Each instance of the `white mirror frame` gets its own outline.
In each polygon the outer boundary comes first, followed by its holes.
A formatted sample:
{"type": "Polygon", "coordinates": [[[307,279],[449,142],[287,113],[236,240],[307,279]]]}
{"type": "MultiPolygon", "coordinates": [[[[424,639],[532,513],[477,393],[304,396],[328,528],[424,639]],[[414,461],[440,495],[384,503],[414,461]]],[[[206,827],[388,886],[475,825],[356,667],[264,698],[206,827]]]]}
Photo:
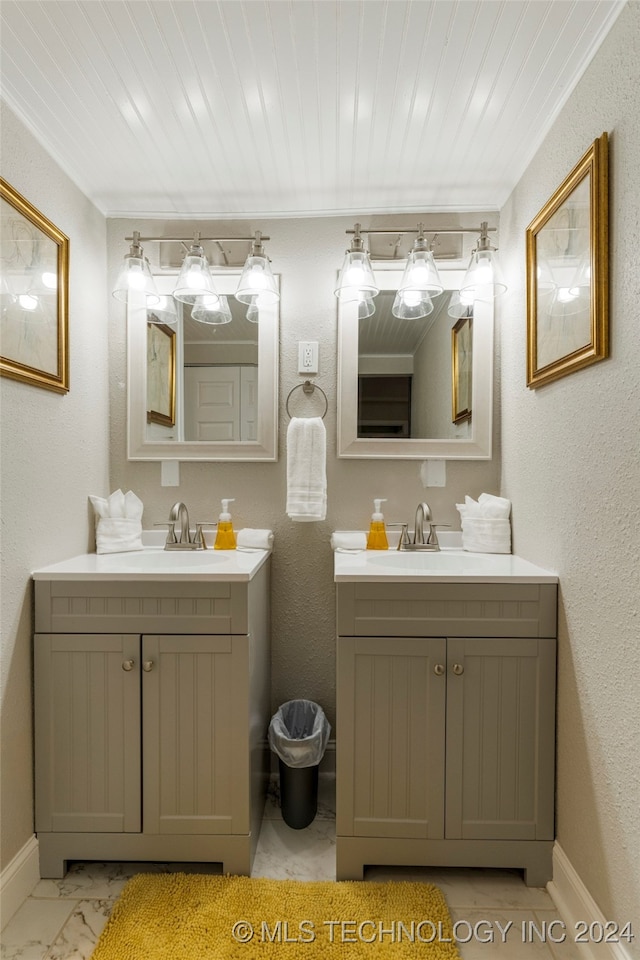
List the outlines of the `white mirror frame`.
{"type": "MultiPolygon", "coordinates": [[[[491,459],[492,449],[493,371],[493,333],[494,317],[493,302],[478,301],[474,302],[472,401],[471,437],[455,439],[404,439],[396,438],[366,439],[357,437],[358,359],[358,323],[356,303],[338,303],[338,380],[337,403],[338,416],[337,431],[338,456],[342,458],[383,459],[491,459]]],[[[374,274],[380,290],[397,290],[404,272],[396,269],[375,269],[374,274]]],[[[440,276],[446,290],[458,290],[462,282],[465,270],[443,268],[439,267],[440,276]]]]}
{"type": "MultiPolygon", "coordinates": [[[[142,298],[137,302],[129,302],[127,314],[128,460],[157,461],[167,460],[190,461],[276,461],[278,457],[277,415],[278,371],[279,304],[259,308],[258,335],[258,412],[256,441],[216,442],[152,440],[147,439],[146,403],[147,391],[146,377],[147,339],[146,305],[142,298]]],[[[214,274],[217,291],[231,297],[235,292],[241,271],[214,274]]],[[[170,294],[175,284],[175,277],[163,275],[154,277],[159,294],[170,294]]],[[[177,389],[182,385],[182,374],[179,368],[176,379],[177,389]]],[[[182,351],[178,351],[178,367],[182,351]]]]}

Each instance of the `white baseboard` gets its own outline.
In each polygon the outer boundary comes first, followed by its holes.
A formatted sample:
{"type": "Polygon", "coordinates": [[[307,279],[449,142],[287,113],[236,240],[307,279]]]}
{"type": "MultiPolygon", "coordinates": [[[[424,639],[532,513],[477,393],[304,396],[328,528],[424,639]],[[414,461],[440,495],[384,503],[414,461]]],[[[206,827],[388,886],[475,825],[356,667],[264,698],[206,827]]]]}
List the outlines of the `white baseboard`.
{"type": "Polygon", "coordinates": [[[40,879],[39,868],[39,850],[37,838],[33,835],[0,873],[0,913],[1,925],[3,929],[28,896],[29,896],[40,879]]]}
{"type": "MultiPolygon", "coordinates": [[[[591,924],[595,924],[597,936],[602,928],[607,933],[606,923],[609,918],[605,918],[601,911],[560,846],[556,842],[553,853],[553,880],[547,885],[547,889],[555,904],[566,927],[568,940],[575,941],[576,933],[581,933],[585,924],[587,928],[586,932],[587,938],[591,924]]],[[[575,942],[575,946],[583,960],[633,960],[624,942],[615,943],[598,942],[592,937],[588,943],[575,942]]]]}

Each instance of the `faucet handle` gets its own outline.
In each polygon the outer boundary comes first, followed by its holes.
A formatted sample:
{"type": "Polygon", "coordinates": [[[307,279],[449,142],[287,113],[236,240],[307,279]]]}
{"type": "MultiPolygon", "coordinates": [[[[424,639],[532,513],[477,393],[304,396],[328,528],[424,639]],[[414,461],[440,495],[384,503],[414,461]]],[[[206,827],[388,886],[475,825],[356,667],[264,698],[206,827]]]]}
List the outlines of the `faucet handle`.
{"type": "Polygon", "coordinates": [[[429,532],[428,537],[426,543],[432,545],[439,547],[439,543],[436,531],[436,527],[449,527],[452,525],[449,523],[442,523],[431,521],[427,521],[429,525],[429,532]]]}
{"type": "Polygon", "coordinates": [[[165,520],[167,521],[154,522],[153,526],[168,526],[166,543],[177,543],[177,540],[175,530],[175,520],[165,520]]]}
{"type": "Polygon", "coordinates": [[[401,527],[401,531],[398,543],[397,550],[402,550],[406,545],[410,543],[410,540],[408,532],[408,522],[390,522],[385,524],[388,527],[401,527]]]}
{"type": "Polygon", "coordinates": [[[203,533],[203,526],[217,526],[217,521],[196,521],[195,524],[196,527],[193,539],[193,543],[197,549],[207,549],[207,545],[203,533]]]}

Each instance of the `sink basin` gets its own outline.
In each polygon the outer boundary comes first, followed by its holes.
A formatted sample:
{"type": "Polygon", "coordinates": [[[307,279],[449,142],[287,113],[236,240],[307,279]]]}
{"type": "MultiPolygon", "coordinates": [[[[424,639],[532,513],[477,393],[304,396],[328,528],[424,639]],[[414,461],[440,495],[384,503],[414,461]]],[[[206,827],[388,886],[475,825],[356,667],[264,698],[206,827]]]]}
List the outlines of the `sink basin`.
{"type": "Polygon", "coordinates": [[[270,555],[270,551],[259,549],[239,549],[232,551],[216,551],[209,549],[198,551],[168,551],[159,546],[145,546],[143,550],[114,554],[85,554],[33,571],[32,575],[35,580],[173,581],[177,580],[208,582],[247,581],[252,579],[270,555]]]}
{"type": "Polygon", "coordinates": [[[380,582],[390,581],[421,582],[557,582],[557,575],[534,565],[520,557],[510,554],[477,554],[457,549],[445,549],[433,552],[409,551],[405,552],[392,549],[386,551],[334,552],[334,581],[361,581],[380,582]]]}
{"type": "Polygon", "coordinates": [[[387,551],[375,555],[369,551],[366,555],[366,562],[375,566],[389,569],[405,571],[424,571],[450,573],[469,573],[475,571],[480,571],[495,564],[495,556],[476,555],[465,553],[445,553],[440,551],[428,552],[412,552],[387,551]]]}
{"type": "Polygon", "coordinates": [[[186,568],[193,568],[200,569],[220,565],[228,562],[228,557],[224,552],[210,550],[192,551],[170,551],[145,549],[144,551],[101,556],[99,563],[106,569],[110,568],[125,571],[135,570],[139,572],[180,571],[186,568]]]}

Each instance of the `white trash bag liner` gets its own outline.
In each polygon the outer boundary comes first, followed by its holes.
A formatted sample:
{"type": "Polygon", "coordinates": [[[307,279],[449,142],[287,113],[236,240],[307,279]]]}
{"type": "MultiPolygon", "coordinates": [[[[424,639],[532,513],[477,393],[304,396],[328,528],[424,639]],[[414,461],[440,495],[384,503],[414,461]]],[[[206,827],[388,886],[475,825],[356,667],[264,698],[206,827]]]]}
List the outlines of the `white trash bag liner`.
{"type": "Polygon", "coordinates": [[[313,701],[299,699],[285,702],[272,717],[268,733],[269,744],[274,753],[288,766],[294,768],[310,767],[319,764],[324,754],[331,728],[321,707],[313,701]]]}

